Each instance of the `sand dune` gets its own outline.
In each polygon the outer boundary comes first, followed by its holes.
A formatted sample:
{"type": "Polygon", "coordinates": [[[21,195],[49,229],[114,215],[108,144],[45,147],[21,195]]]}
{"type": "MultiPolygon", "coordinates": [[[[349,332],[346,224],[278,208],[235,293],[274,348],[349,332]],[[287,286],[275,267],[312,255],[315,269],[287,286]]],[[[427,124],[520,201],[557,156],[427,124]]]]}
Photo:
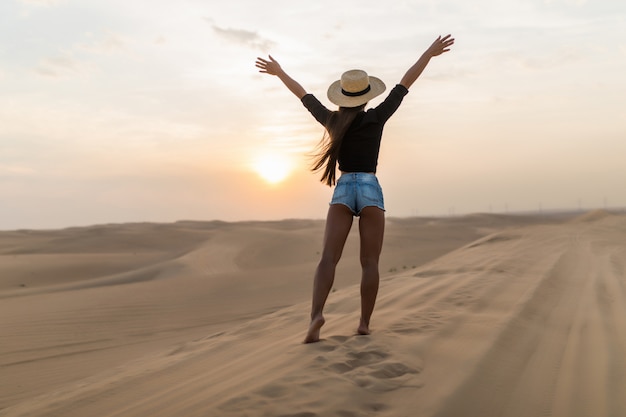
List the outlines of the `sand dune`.
{"type": "Polygon", "coordinates": [[[324,224],[314,221],[227,223],[180,222],[168,225],[117,225],[61,231],[0,233],[0,373],[0,416],[9,416],[471,416],[626,416],[626,234],[626,217],[594,211],[578,217],[531,217],[479,215],[447,219],[389,219],[382,268],[384,276],[370,336],[354,336],[359,314],[357,236],[351,234],[338,275],[336,289],[329,298],[321,343],[301,345],[307,322],[311,274],[317,260],[324,224]]]}

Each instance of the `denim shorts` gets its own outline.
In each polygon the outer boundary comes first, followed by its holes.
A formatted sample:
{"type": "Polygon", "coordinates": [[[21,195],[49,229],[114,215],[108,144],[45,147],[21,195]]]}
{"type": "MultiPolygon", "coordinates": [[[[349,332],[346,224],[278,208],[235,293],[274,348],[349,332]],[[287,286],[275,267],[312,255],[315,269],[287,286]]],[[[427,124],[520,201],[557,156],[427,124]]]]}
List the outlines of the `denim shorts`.
{"type": "Polygon", "coordinates": [[[359,216],[364,207],[372,206],[377,207],[384,211],[384,202],[382,190],[377,178],[373,173],[343,173],[336,183],[332,199],[330,204],[342,204],[348,207],[352,211],[355,216],[359,216]]]}

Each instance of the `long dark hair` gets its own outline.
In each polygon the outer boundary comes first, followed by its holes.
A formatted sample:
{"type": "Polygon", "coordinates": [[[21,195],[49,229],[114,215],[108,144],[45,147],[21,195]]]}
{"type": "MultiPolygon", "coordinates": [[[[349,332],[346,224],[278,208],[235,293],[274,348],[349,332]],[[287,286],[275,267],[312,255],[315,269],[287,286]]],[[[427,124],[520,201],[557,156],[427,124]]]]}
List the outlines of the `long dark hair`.
{"type": "Polygon", "coordinates": [[[318,152],[314,156],[314,161],[311,169],[313,172],[324,171],[320,181],[329,186],[335,185],[336,173],[336,167],[338,159],[340,147],[345,134],[359,112],[363,111],[365,104],[355,107],[339,107],[339,110],[332,112],[327,123],[324,135],[317,147],[318,152]]]}

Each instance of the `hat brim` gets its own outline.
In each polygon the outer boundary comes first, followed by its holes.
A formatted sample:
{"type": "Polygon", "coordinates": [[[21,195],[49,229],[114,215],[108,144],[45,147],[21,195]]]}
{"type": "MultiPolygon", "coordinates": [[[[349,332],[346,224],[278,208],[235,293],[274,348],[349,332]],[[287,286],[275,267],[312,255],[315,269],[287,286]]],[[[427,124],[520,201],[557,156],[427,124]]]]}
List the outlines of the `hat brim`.
{"type": "Polygon", "coordinates": [[[386,87],[382,80],[376,77],[369,76],[370,90],[366,94],[359,96],[347,96],[342,93],[341,83],[340,79],[332,83],[329,88],[327,94],[329,100],[340,107],[356,107],[366,103],[384,92],[386,87]]]}

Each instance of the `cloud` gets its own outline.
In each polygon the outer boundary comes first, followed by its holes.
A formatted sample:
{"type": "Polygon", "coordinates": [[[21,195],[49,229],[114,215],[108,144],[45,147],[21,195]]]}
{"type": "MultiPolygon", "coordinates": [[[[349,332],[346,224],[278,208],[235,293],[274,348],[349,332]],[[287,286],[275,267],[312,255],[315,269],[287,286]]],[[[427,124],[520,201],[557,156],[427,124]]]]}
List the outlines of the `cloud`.
{"type": "Polygon", "coordinates": [[[261,36],[256,32],[250,31],[243,29],[227,28],[223,28],[213,23],[210,19],[206,18],[206,19],[216,34],[223,39],[235,43],[248,47],[266,52],[275,44],[274,42],[261,36]]]}
{"type": "Polygon", "coordinates": [[[552,0],[545,0],[545,3],[551,5],[549,4],[554,4],[563,3],[568,5],[572,5],[580,7],[585,5],[587,2],[587,0],[556,0],[558,1],[552,0]]]}
{"type": "Polygon", "coordinates": [[[86,51],[94,53],[109,53],[113,52],[122,51],[126,49],[128,42],[120,36],[113,33],[106,33],[105,37],[100,40],[94,40],[88,43],[83,43],[78,46],[86,51]]]}
{"type": "Polygon", "coordinates": [[[91,62],[97,55],[112,54],[129,50],[129,42],[122,37],[113,33],[105,33],[102,37],[94,38],[91,33],[87,33],[88,40],[85,42],[77,43],[55,55],[43,58],[35,69],[35,73],[45,77],[49,77],[58,78],[67,75],[72,75],[83,74],[95,67],[91,62]]]}
{"type": "Polygon", "coordinates": [[[35,69],[36,73],[43,76],[57,78],[69,73],[77,73],[81,71],[82,64],[69,53],[62,53],[62,54],[55,56],[44,58],[35,69]]]}
{"type": "Polygon", "coordinates": [[[29,167],[18,165],[14,165],[0,164],[0,175],[5,176],[30,176],[36,174],[35,170],[29,167]]]}
{"type": "Polygon", "coordinates": [[[43,6],[47,7],[54,6],[58,5],[64,2],[64,0],[21,0],[22,3],[30,5],[39,6],[43,6]]]}

